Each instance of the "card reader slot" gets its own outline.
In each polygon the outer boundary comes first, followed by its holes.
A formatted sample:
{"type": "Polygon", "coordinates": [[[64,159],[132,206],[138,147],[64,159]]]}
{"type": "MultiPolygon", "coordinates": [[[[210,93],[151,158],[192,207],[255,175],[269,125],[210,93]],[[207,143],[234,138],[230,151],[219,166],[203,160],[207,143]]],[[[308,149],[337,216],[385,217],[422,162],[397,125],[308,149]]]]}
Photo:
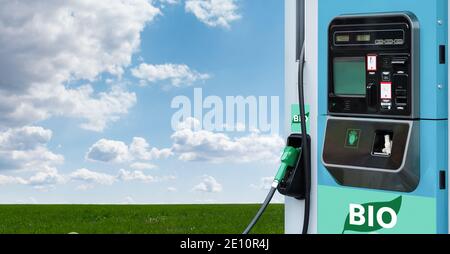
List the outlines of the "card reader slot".
{"type": "Polygon", "coordinates": [[[398,89],[397,91],[396,89],[396,97],[407,97],[407,91],[402,89],[398,89]]]}
{"type": "Polygon", "coordinates": [[[405,97],[397,97],[396,100],[396,105],[399,106],[406,106],[407,104],[407,98],[405,97]]]}
{"type": "Polygon", "coordinates": [[[408,58],[408,56],[395,56],[393,57],[392,58],[391,62],[393,65],[398,64],[403,65],[407,64],[408,58]]]}

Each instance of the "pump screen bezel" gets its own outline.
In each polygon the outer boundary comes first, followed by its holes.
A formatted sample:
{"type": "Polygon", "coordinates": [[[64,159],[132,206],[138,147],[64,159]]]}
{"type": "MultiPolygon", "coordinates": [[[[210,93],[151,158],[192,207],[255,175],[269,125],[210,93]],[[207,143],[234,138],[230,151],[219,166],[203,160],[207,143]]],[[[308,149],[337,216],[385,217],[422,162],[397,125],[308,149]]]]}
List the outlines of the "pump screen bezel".
{"type": "Polygon", "coordinates": [[[329,25],[328,60],[328,114],[339,116],[345,115],[350,116],[368,116],[390,118],[406,118],[410,119],[418,117],[418,87],[417,68],[418,26],[413,15],[401,14],[359,15],[342,16],[334,19],[329,25]],[[370,55],[374,55],[378,59],[375,71],[370,72],[366,62],[366,81],[364,85],[366,90],[365,95],[347,94],[337,94],[335,89],[334,64],[335,59],[344,57],[351,58],[366,58],[370,55]],[[389,107],[383,107],[383,102],[380,96],[382,79],[381,72],[386,69],[390,71],[390,79],[393,96],[389,107]],[[405,92],[399,90],[403,97],[397,100],[395,95],[397,88],[393,81],[402,80],[405,92]],[[362,34],[370,34],[370,41],[362,41],[358,42],[357,37],[362,34]],[[345,35],[349,37],[349,41],[339,42],[335,41],[337,35],[345,35]],[[406,59],[405,64],[394,66],[390,64],[396,59],[406,59]],[[383,38],[383,45],[379,43],[383,38]]]}

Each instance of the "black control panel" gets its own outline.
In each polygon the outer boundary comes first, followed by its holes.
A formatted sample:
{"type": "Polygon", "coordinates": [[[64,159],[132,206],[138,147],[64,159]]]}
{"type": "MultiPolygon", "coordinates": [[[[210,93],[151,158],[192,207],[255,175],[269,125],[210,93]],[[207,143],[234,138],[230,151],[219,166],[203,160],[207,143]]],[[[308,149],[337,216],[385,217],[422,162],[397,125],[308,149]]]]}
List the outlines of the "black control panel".
{"type": "Polygon", "coordinates": [[[324,145],[322,156],[322,162],[330,174],[337,183],[344,186],[405,192],[412,192],[418,187],[420,180],[420,121],[416,120],[352,118],[348,117],[328,117],[324,145]],[[390,141],[389,149],[387,149],[386,140],[390,141]]]}
{"type": "Polygon", "coordinates": [[[333,20],[329,27],[328,82],[328,110],[330,115],[370,116],[392,118],[419,118],[419,80],[418,76],[419,38],[418,24],[413,14],[402,13],[404,14],[388,14],[368,16],[342,16],[333,20]]]}

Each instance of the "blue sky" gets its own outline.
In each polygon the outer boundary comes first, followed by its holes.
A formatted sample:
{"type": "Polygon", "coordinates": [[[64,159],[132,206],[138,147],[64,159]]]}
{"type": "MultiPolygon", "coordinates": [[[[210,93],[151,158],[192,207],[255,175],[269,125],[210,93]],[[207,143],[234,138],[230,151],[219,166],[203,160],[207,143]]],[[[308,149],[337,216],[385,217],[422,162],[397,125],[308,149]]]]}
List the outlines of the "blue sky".
{"type": "Polygon", "coordinates": [[[204,96],[279,96],[282,105],[284,65],[284,30],[284,1],[231,0],[127,1],[110,1],[99,3],[89,1],[58,3],[47,2],[20,4],[10,1],[0,13],[0,32],[7,35],[0,42],[0,67],[7,66],[0,74],[4,79],[0,83],[0,111],[4,116],[0,121],[0,175],[0,203],[226,203],[261,202],[267,191],[267,184],[278,166],[274,161],[283,145],[281,137],[270,133],[201,131],[188,128],[176,130],[171,127],[171,117],[177,110],[170,107],[173,98],[180,95],[193,98],[194,88],[202,88],[204,96]]]}

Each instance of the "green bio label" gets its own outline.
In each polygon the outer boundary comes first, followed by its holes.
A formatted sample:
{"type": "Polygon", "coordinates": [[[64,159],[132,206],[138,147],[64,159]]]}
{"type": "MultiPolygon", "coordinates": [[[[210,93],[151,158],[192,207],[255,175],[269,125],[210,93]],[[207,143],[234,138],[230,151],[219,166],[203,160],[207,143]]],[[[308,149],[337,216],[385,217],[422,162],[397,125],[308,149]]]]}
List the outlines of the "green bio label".
{"type": "Polygon", "coordinates": [[[433,234],[437,233],[437,216],[436,199],[432,197],[419,196],[374,190],[352,188],[339,186],[331,186],[318,184],[318,232],[322,234],[364,234],[368,233],[385,234],[433,234]]]}
{"type": "MultiPolygon", "coordinates": [[[[301,133],[301,121],[299,105],[298,104],[295,104],[291,105],[291,132],[296,133],[301,133]]],[[[310,107],[309,105],[305,105],[306,121],[306,125],[307,133],[310,133],[310,107]]]]}
{"type": "Polygon", "coordinates": [[[398,219],[398,214],[400,210],[402,202],[402,196],[388,202],[376,202],[361,204],[349,204],[349,213],[347,216],[344,226],[343,233],[347,231],[364,232],[373,232],[382,229],[390,229],[395,227],[397,223],[398,219]]]}

